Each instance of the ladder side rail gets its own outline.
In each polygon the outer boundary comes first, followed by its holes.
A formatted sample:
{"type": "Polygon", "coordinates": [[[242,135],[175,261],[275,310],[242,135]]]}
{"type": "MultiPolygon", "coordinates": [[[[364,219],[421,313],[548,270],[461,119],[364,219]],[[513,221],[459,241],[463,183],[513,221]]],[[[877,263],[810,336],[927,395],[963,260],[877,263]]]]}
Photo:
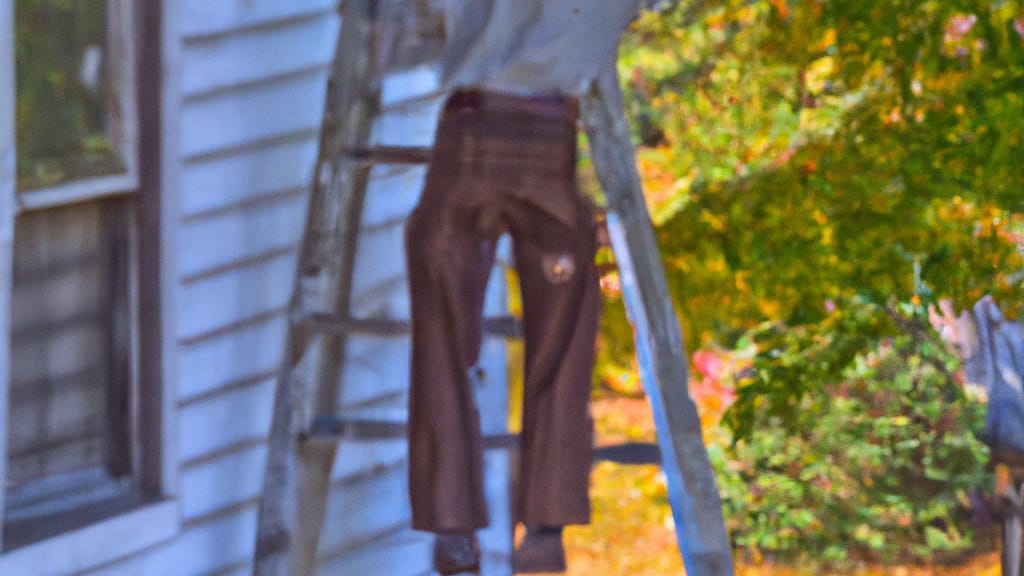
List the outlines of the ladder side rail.
{"type": "MultiPolygon", "coordinates": [[[[379,83],[376,79],[374,29],[375,0],[349,0],[343,15],[343,37],[338,45],[344,48],[335,61],[343,63],[333,74],[335,99],[325,119],[342,122],[334,131],[337,137],[321,155],[329,169],[319,168],[317,177],[327,179],[316,184],[323,189],[315,194],[333,200],[329,215],[336,224],[329,241],[315,246],[316,256],[327,272],[321,280],[320,306],[308,306],[300,314],[304,316],[313,310],[348,316],[350,306],[357,245],[364,202],[371,166],[357,161],[342,152],[345,146],[364,146],[369,138],[372,121],[379,99],[379,83]]],[[[292,574],[299,576],[312,575],[315,571],[318,546],[330,489],[331,473],[339,444],[302,441],[292,437],[300,464],[296,478],[297,524],[293,541],[292,574]]],[[[334,411],[342,386],[341,378],[348,334],[320,332],[311,340],[314,350],[303,389],[310,391],[310,402],[302,402],[300,433],[309,430],[315,415],[334,411]]]]}
{"type": "Polygon", "coordinates": [[[325,376],[334,382],[341,362],[342,335],[316,333],[300,321],[310,311],[332,313],[339,302],[348,302],[355,248],[351,241],[357,233],[368,166],[360,167],[341,150],[363,146],[369,134],[370,106],[366,103],[369,81],[372,65],[372,13],[375,0],[346,0],[339,9],[342,23],[328,85],[319,149],[293,292],[284,361],[277,383],[264,484],[260,502],[254,569],[255,576],[298,576],[312,573],[336,446],[313,443],[301,445],[298,440],[330,393],[317,385],[325,376]]]}
{"type": "Polygon", "coordinates": [[[658,247],[645,203],[616,68],[612,64],[595,82],[582,101],[582,122],[588,135],[595,168],[609,204],[608,224],[613,248],[619,268],[627,310],[634,327],[642,382],[651,401],[680,551],[688,573],[703,576],[731,576],[733,572],[730,544],[725,530],[717,484],[702,436],[699,416],[687,389],[688,367],[679,325],[668,289],[658,247]]]}

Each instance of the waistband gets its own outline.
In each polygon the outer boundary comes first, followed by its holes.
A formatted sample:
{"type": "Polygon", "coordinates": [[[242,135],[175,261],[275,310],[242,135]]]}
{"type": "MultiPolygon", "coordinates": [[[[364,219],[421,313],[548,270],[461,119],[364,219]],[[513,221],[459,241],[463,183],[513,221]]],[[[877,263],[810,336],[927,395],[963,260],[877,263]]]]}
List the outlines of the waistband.
{"type": "Polygon", "coordinates": [[[473,110],[497,112],[523,112],[542,117],[577,120],[579,113],[578,99],[572,96],[550,95],[523,96],[511,94],[474,89],[462,89],[452,93],[447,102],[445,108],[450,111],[473,110]]]}

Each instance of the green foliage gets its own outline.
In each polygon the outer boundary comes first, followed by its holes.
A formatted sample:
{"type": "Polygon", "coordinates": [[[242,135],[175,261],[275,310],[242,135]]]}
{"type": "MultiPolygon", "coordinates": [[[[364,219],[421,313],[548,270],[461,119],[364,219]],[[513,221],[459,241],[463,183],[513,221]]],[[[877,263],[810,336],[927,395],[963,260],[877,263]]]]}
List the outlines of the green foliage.
{"type": "Polygon", "coordinates": [[[108,108],[119,108],[116,95],[106,93],[116,72],[111,67],[112,54],[106,43],[106,2],[93,0],[18,0],[15,5],[16,27],[15,49],[17,101],[16,119],[19,189],[53,184],[70,178],[114,172],[123,168],[107,135],[117,127],[108,126],[108,108]],[[85,56],[91,50],[99,67],[95,86],[83,81],[85,56]]]}
{"type": "Polygon", "coordinates": [[[974,436],[984,422],[984,406],[967,399],[953,376],[957,362],[936,335],[927,328],[921,307],[909,304],[902,307],[909,317],[860,302],[848,302],[816,325],[787,329],[777,327],[756,329],[744,340],[756,349],[753,372],[739,383],[739,398],[726,417],[735,435],[732,447],[712,451],[731,533],[737,547],[783,559],[797,559],[841,565],[853,560],[898,561],[935,558],[969,549],[972,541],[966,518],[969,492],[991,483],[986,472],[987,450],[974,436]]]}
{"type": "Polygon", "coordinates": [[[744,335],[736,346],[740,348],[754,347],[757,352],[753,359],[752,368],[737,388],[737,401],[726,414],[725,422],[739,439],[748,438],[765,418],[782,420],[788,430],[795,433],[808,426],[813,426],[818,417],[815,412],[807,410],[806,397],[820,395],[824,385],[842,381],[852,361],[889,333],[890,328],[876,307],[854,300],[843,305],[815,324],[790,327],[782,323],[769,323],[756,327],[744,335]]]}
{"type": "Polygon", "coordinates": [[[1024,121],[1024,10],[1018,1],[863,0],[859,2],[759,0],[718,0],[692,20],[689,2],[666,16],[647,15],[628,38],[619,64],[640,147],[639,162],[664,254],[670,285],[681,309],[688,342],[731,341],[736,334],[766,321],[803,324],[823,318],[826,301],[861,296],[878,303],[913,290],[911,269],[918,263],[923,284],[963,308],[990,292],[1014,314],[1024,296],[1021,260],[1014,247],[1024,230],[1024,121]]]}
{"type": "MultiPolygon", "coordinates": [[[[921,303],[949,297],[960,310],[989,293],[1015,318],[1024,299],[1024,266],[1017,248],[1024,238],[1024,8],[1020,0],[719,0],[681,3],[672,13],[642,17],[624,43],[619,67],[638,145],[638,160],[673,295],[691,348],[730,349],[753,364],[737,376],[737,402],[724,414],[724,429],[706,425],[708,437],[733,439],[710,447],[735,544],[749,551],[837,564],[863,558],[878,560],[927,559],[960,552],[972,543],[965,510],[970,491],[987,488],[986,449],[976,440],[985,408],[967,400],[955,380],[956,360],[923,322],[921,303]]],[[[605,379],[628,372],[632,337],[617,298],[606,304],[598,371],[605,379]]]]}

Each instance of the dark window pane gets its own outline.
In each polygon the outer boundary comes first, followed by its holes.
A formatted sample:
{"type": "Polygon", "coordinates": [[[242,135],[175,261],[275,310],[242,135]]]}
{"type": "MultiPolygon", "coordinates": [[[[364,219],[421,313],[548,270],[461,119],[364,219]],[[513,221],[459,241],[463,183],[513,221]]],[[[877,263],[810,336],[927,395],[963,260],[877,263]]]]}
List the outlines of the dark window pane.
{"type": "MultiPolygon", "coordinates": [[[[128,277],[130,256],[131,204],[128,199],[113,199],[24,214],[16,221],[12,299],[10,409],[7,434],[8,466],[6,486],[9,495],[40,481],[62,477],[87,479],[95,489],[97,474],[112,481],[131,478],[130,404],[131,360],[131,326],[128,277]]],[[[18,498],[10,498],[9,505],[19,506],[18,498]]]]}
{"type": "Polygon", "coordinates": [[[124,168],[119,149],[120,134],[119,101],[113,81],[116,75],[114,55],[107,31],[106,2],[98,0],[17,0],[15,11],[16,28],[17,136],[18,189],[25,190],[91,176],[120,173],[124,168]]]}

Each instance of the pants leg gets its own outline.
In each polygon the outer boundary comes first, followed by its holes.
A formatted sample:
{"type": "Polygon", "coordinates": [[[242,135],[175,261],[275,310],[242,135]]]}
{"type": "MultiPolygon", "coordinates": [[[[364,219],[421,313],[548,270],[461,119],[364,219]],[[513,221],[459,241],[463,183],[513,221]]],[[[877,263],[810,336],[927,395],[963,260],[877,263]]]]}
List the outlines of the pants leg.
{"type": "Polygon", "coordinates": [[[575,134],[569,103],[489,95],[467,99],[457,95],[450,99],[441,120],[422,201],[407,223],[406,238],[412,310],[413,345],[410,402],[410,491],[414,528],[436,532],[473,530],[487,525],[482,476],[482,445],[478,414],[466,370],[477,360],[481,341],[483,299],[498,229],[507,227],[512,234],[523,295],[526,360],[519,519],[527,523],[557,525],[589,522],[588,482],[592,453],[592,426],[589,415],[590,384],[599,307],[597,276],[593,262],[595,243],[592,212],[577,195],[574,184],[575,134]]]}
{"type": "Polygon", "coordinates": [[[487,282],[494,257],[494,240],[480,235],[473,219],[458,202],[449,201],[459,183],[450,179],[451,167],[442,160],[439,166],[432,166],[421,203],[407,221],[406,246],[412,310],[413,346],[411,368],[409,429],[409,484],[414,528],[433,532],[470,531],[486,526],[487,518],[482,476],[482,442],[478,415],[467,370],[477,361],[482,337],[482,307],[487,282]]]}
{"type": "MultiPolygon", "coordinates": [[[[576,226],[570,226],[526,204],[523,214],[513,220],[512,233],[523,298],[526,354],[518,519],[528,525],[587,524],[590,518],[589,475],[592,463],[592,424],[589,407],[595,341],[599,318],[600,294],[594,258],[596,248],[593,212],[579,199],[576,226]]],[[[576,197],[570,181],[565,192],[576,197]]]]}

